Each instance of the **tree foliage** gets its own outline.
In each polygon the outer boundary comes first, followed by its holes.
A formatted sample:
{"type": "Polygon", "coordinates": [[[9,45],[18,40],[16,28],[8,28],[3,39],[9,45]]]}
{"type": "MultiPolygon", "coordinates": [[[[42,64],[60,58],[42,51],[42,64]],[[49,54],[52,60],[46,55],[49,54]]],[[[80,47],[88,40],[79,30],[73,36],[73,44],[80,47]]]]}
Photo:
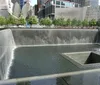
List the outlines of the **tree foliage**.
{"type": "Polygon", "coordinates": [[[13,17],[14,16],[9,15],[6,21],[6,24],[15,25],[16,25],[17,21],[17,18],[13,17]]]}
{"type": "Polygon", "coordinates": [[[76,19],[73,19],[71,23],[72,26],[77,26],[78,23],[76,19]]]}
{"type": "Polygon", "coordinates": [[[0,25],[5,25],[6,24],[6,20],[5,17],[0,16],[0,25]]]}
{"type": "Polygon", "coordinates": [[[97,23],[95,19],[93,19],[89,22],[89,26],[96,26],[97,23]]]}
{"type": "Polygon", "coordinates": [[[34,24],[38,24],[38,20],[37,16],[31,16],[30,18],[29,16],[28,22],[30,25],[34,24]]]}
{"type": "Polygon", "coordinates": [[[83,26],[89,26],[89,23],[87,19],[84,19],[84,21],[82,23],[83,26]]]}
{"type": "Polygon", "coordinates": [[[58,26],[100,26],[100,19],[98,19],[98,21],[95,20],[97,19],[93,19],[89,21],[86,19],[83,20],[83,21],[75,19],[75,18],[71,20],[71,19],[58,18],[53,20],[48,17],[40,19],[40,21],[37,20],[39,19],[35,16],[32,16],[27,19],[25,19],[22,15],[18,18],[14,17],[10,15],[9,14],[8,18],[6,18],[2,16],[0,16],[0,25],[25,25],[27,20],[28,24],[33,25],[34,24],[38,24],[39,22],[40,25],[44,25],[49,26],[53,24],[53,25],[58,26]]]}
{"type": "Polygon", "coordinates": [[[65,22],[64,18],[57,18],[59,19],[54,19],[53,22],[54,25],[57,26],[66,26],[66,20],[65,22]]]}
{"type": "Polygon", "coordinates": [[[100,19],[98,19],[97,24],[97,26],[100,26],[100,19]]]}
{"type": "Polygon", "coordinates": [[[20,20],[17,22],[21,25],[25,25],[26,23],[26,21],[24,17],[22,16],[20,16],[18,20],[20,20]]]}
{"type": "Polygon", "coordinates": [[[67,19],[66,21],[66,25],[69,26],[71,26],[71,22],[72,23],[70,19],[67,19]]]}
{"type": "Polygon", "coordinates": [[[77,21],[77,26],[82,26],[82,21],[80,20],[77,21]]]}
{"type": "Polygon", "coordinates": [[[52,20],[48,17],[44,18],[43,20],[43,17],[40,21],[40,25],[42,25],[51,26],[52,24],[52,20]]]}

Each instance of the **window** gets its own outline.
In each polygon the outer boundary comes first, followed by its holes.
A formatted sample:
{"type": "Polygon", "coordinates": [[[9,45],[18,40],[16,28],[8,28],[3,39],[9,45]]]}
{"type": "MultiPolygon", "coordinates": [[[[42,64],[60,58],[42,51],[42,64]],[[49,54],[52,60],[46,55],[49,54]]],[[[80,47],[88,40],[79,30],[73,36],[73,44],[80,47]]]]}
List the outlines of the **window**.
{"type": "Polygon", "coordinates": [[[53,0],[53,4],[55,4],[55,0],[53,0]]]}
{"type": "Polygon", "coordinates": [[[66,8],[63,6],[61,6],[61,8],[66,8]]]}
{"type": "Polygon", "coordinates": [[[65,5],[65,3],[63,2],[61,2],[61,5],[65,5]]]}
{"type": "Polygon", "coordinates": [[[60,6],[56,6],[56,8],[60,8],[60,6]]]}
{"type": "Polygon", "coordinates": [[[75,4],[75,7],[78,7],[78,4],[75,4]]]}
{"type": "Polygon", "coordinates": [[[60,5],[60,1],[56,1],[56,5],[60,5]]]}

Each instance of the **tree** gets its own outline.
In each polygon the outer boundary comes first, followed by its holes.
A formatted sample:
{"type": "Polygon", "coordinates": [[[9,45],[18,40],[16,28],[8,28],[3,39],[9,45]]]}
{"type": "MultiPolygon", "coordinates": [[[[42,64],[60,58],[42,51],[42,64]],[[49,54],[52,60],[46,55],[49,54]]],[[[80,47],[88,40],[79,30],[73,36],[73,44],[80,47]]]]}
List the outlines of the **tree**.
{"type": "Polygon", "coordinates": [[[55,26],[59,26],[59,22],[58,19],[54,19],[53,22],[53,23],[55,26]]]}
{"type": "Polygon", "coordinates": [[[89,23],[90,26],[96,26],[96,20],[94,19],[92,19],[89,23]]]}
{"type": "Polygon", "coordinates": [[[19,19],[18,23],[21,25],[25,25],[26,23],[26,21],[24,17],[22,16],[20,16],[19,19]]]}
{"type": "Polygon", "coordinates": [[[67,19],[66,24],[67,26],[71,26],[71,22],[72,23],[70,19],[67,19]]]}
{"type": "Polygon", "coordinates": [[[89,26],[89,23],[87,19],[84,19],[84,21],[82,23],[83,26],[89,26]]]}
{"type": "Polygon", "coordinates": [[[0,17],[0,25],[5,25],[6,24],[6,20],[5,17],[1,16],[0,17]]]}
{"type": "Polygon", "coordinates": [[[53,24],[56,26],[66,26],[66,20],[65,22],[64,18],[57,18],[59,19],[54,19],[53,24]]]}
{"type": "Polygon", "coordinates": [[[38,18],[35,16],[31,16],[30,18],[29,16],[28,22],[30,25],[34,24],[38,24],[38,18]]]}
{"type": "Polygon", "coordinates": [[[45,20],[42,18],[40,21],[40,25],[45,25],[45,20]]]}
{"type": "Polygon", "coordinates": [[[52,20],[48,17],[45,18],[40,20],[40,25],[42,25],[51,26],[52,24],[52,20]]]}
{"type": "Polygon", "coordinates": [[[100,26],[100,19],[98,19],[97,24],[97,26],[100,26]]]}
{"type": "Polygon", "coordinates": [[[16,18],[12,16],[10,14],[6,20],[6,24],[16,25],[17,18],[16,18]]]}
{"type": "Polygon", "coordinates": [[[77,21],[77,26],[82,26],[82,21],[80,20],[77,21]]]}
{"type": "Polygon", "coordinates": [[[71,25],[73,26],[77,26],[77,20],[75,19],[73,19],[71,25]]]}

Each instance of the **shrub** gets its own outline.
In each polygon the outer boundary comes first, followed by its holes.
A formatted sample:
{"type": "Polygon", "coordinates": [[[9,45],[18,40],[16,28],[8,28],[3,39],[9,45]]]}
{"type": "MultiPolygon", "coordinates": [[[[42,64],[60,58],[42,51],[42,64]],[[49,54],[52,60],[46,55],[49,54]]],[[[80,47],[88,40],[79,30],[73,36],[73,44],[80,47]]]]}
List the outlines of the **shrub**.
{"type": "Polygon", "coordinates": [[[5,17],[0,16],[0,25],[5,25],[6,24],[6,20],[5,17]]]}
{"type": "Polygon", "coordinates": [[[54,19],[53,22],[53,23],[55,26],[59,26],[59,22],[58,19],[54,19]]]}
{"type": "Polygon", "coordinates": [[[38,24],[38,18],[35,16],[31,16],[30,18],[29,16],[28,22],[30,25],[34,24],[38,24]]]}
{"type": "Polygon", "coordinates": [[[66,24],[66,20],[65,22],[64,18],[58,18],[60,19],[55,19],[53,22],[54,25],[57,26],[65,26],[66,24]]]}
{"type": "Polygon", "coordinates": [[[89,23],[90,26],[96,26],[96,20],[94,19],[92,19],[89,23]]]}
{"type": "Polygon", "coordinates": [[[77,24],[78,24],[76,19],[73,19],[71,25],[73,26],[77,26],[77,24]]]}
{"type": "Polygon", "coordinates": [[[97,26],[100,26],[100,19],[98,19],[97,24],[97,26]]]}
{"type": "Polygon", "coordinates": [[[17,22],[17,18],[14,17],[10,15],[6,20],[6,24],[16,25],[17,22]]]}
{"type": "Polygon", "coordinates": [[[89,23],[87,19],[84,19],[84,21],[82,23],[83,26],[89,26],[89,23]]]}
{"type": "Polygon", "coordinates": [[[45,20],[42,18],[40,21],[40,25],[45,25],[45,20]]]}
{"type": "Polygon", "coordinates": [[[82,26],[82,21],[80,20],[77,21],[77,26],[82,26]]]}
{"type": "Polygon", "coordinates": [[[58,21],[60,26],[65,26],[66,24],[66,20],[65,22],[64,18],[59,18],[58,21]]]}
{"type": "Polygon", "coordinates": [[[48,17],[40,20],[40,25],[44,25],[48,26],[52,25],[52,20],[48,17]]]}
{"type": "Polygon", "coordinates": [[[67,19],[66,24],[67,26],[71,26],[71,22],[72,23],[70,19],[67,19]]]}
{"type": "Polygon", "coordinates": [[[24,17],[22,16],[20,16],[18,22],[20,25],[25,25],[26,23],[26,21],[24,17]]]}

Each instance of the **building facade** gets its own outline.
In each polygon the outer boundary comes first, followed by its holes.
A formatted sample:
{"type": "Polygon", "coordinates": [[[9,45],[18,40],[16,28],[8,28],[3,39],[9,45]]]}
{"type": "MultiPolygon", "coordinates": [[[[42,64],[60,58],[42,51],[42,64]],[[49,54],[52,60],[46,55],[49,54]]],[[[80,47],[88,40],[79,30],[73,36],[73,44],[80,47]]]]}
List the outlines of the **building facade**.
{"type": "Polygon", "coordinates": [[[10,14],[8,13],[12,14],[12,9],[13,5],[11,1],[12,0],[0,0],[0,16],[2,16],[6,17],[10,14]]]}
{"type": "Polygon", "coordinates": [[[99,5],[100,0],[86,0],[85,3],[88,7],[89,6],[96,7],[100,5],[100,3],[99,5]]]}
{"type": "Polygon", "coordinates": [[[47,0],[45,3],[41,2],[42,3],[39,7],[38,16],[39,18],[50,17],[52,19],[59,17],[69,18],[74,19],[72,18],[76,18],[80,20],[84,20],[86,18],[90,20],[92,19],[96,19],[96,20],[100,18],[100,17],[98,17],[100,13],[98,12],[100,12],[99,5],[100,5],[99,2],[100,0],[47,0]],[[86,7],[86,8],[83,7],[87,6],[86,7]]]}
{"type": "Polygon", "coordinates": [[[12,0],[13,5],[14,4],[17,2],[20,4],[21,10],[24,5],[24,2],[26,1],[22,0],[12,0]]]}
{"type": "Polygon", "coordinates": [[[50,18],[54,18],[55,16],[55,12],[56,8],[63,8],[61,9],[66,8],[70,8],[77,7],[77,8],[82,6],[84,4],[81,2],[85,1],[83,0],[80,2],[77,1],[76,3],[75,0],[73,1],[69,0],[65,1],[67,0],[38,0],[38,6],[39,10],[38,14],[39,18],[50,17],[50,18]]]}
{"type": "Polygon", "coordinates": [[[80,5],[82,8],[85,4],[85,0],[71,0],[69,1],[74,2],[80,4],[80,5]]]}
{"type": "Polygon", "coordinates": [[[20,4],[21,10],[24,5],[24,0],[20,0],[20,4]]]}

